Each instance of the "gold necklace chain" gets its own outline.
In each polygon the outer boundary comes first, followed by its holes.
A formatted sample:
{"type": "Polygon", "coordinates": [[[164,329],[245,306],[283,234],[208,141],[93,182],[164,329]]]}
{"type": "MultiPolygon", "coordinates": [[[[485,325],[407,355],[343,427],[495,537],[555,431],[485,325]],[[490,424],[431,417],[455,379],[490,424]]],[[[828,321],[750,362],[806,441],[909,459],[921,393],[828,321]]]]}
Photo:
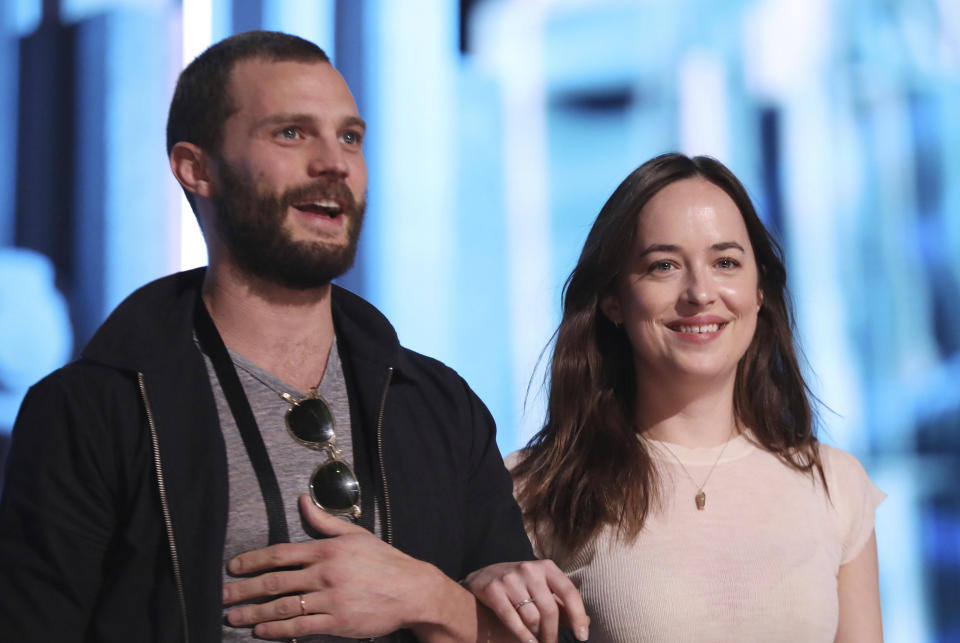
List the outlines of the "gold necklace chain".
{"type": "Polygon", "coordinates": [[[659,442],[673,457],[681,467],[683,471],[697,489],[697,492],[694,498],[698,511],[704,511],[706,504],[706,496],[704,489],[727,447],[733,439],[732,435],[734,431],[731,431],[731,438],[725,442],[702,484],[698,485],[696,481],[678,456],[668,447],[666,442],[659,442]]]}
{"type": "Polygon", "coordinates": [[[285,401],[289,404],[294,405],[306,399],[313,397],[320,397],[317,390],[319,385],[311,388],[307,395],[298,399],[288,392],[282,391],[275,387],[238,361],[232,359],[233,364],[242,370],[269,389],[276,393],[285,401]]]}

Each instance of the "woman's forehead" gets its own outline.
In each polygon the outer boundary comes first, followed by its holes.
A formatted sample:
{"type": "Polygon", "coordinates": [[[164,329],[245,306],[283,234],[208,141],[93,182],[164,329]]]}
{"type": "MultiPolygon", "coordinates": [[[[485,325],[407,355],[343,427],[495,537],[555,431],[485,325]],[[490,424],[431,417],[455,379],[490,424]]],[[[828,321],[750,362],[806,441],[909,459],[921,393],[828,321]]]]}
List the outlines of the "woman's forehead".
{"type": "Polygon", "coordinates": [[[743,215],[731,197],[720,187],[700,177],[694,177],[676,181],[659,190],[641,209],[636,221],[637,243],[644,246],[652,244],[680,245],[693,248],[734,241],[743,245],[750,241],[743,215]]]}

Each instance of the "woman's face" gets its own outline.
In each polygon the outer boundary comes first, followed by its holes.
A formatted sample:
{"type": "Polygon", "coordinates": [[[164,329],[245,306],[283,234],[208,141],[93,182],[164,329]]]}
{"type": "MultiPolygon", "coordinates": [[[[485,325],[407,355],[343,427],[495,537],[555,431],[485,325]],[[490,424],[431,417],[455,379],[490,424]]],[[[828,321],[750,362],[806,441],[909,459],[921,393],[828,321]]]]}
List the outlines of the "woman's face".
{"type": "Polygon", "coordinates": [[[638,216],[636,242],[615,291],[603,299],[601,307],[605,315],[615,323],[622,324],[633,348],[638,380],[676,381],[677,376],[732,384],[738,363],[751,343],[762,298],[754,254],[742,216],[732,199],[719,187],[699,177],[675,181],[659,191],[643,208],[638,216]]]}

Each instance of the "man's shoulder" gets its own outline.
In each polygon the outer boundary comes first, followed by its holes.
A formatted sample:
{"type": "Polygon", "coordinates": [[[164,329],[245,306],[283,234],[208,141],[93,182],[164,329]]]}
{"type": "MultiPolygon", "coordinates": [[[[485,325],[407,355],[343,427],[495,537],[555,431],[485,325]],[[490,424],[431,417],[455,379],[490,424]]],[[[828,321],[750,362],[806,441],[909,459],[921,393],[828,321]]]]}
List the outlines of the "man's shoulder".
{"type": "Polygon", "coordinates": [[[401,347],[402,357],[402,363],[408,366],[409,369],[416,372],[420,372],[434,378],[461,386],[467,387],[466,383],[456,370],[438,359],[415,351],[405,347],[401,347]]]}
{"type": "Polygon", "coordinates": [[[357,351],[381,361],[390,361],[399,366],[440,373],[446,376],[458,377],[454,370],[438,360],[408,348],[402,345],[393,326],[386,316],[374,305],[362,297],[342,287],[334,286],[332,301],[334,317],[338,336],[342,336],[349,342],[351,351],[357,351]]]}
{"type": "Polygon", "coordinates": [[[175,347],[184,345],[192,335],[194,307],[202,285],[204,268],[167,275],[145,285],[132,293],[117,306],[98,329],[81,354],[88,360],[140,371],[145,364],[168,360],[176,355],[175,347]]]}
{"type": "MultiPolygon", "coordinates": [[[[393,353],[401,349],[395,329],[383,313],[367,300],[345,288],[333,284],[331,295],[331,307],[337,334],[352,339],[362,340],[363,344],[380,354],[386,351],[393,353]]],[[[359,340],[356,347],[351,345],[351,349],[362,350],[359,340]]]]}
{"type": "Polygon", "coordinates": [[[80,358],[52,372],[30,387],[21,404],[13,430],[15,440],[42,443],[56,435],[70,435],[77,439],[88,439],[92,444],[104,441],[111,432],[105,429],[111,426],[125,430],[139,425],[140,407],[136,380],[130,373],[80,358]]]}

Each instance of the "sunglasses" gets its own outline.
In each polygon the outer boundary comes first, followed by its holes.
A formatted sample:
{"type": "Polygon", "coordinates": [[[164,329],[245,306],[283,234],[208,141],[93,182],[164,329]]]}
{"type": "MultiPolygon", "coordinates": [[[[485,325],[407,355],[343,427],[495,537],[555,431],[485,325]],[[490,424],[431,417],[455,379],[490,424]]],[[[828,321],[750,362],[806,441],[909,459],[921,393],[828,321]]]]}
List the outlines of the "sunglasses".
{"type": "Polygon", "coordinates": [[[351,516],[355,521],[360,515],[360,487],[357,477],[351,468],[343,459],[335,444],[334,420],[327,404],[319,395],[313,393],[304,398],[297,400],[287,394],[282,395],[291,406],[285,416],[288,432],[299,443],[312,449],[325,452],[328,459],[315,468],[309,479],[309,493],[312,500],[319,508],[332,514],[351,516]]]}

